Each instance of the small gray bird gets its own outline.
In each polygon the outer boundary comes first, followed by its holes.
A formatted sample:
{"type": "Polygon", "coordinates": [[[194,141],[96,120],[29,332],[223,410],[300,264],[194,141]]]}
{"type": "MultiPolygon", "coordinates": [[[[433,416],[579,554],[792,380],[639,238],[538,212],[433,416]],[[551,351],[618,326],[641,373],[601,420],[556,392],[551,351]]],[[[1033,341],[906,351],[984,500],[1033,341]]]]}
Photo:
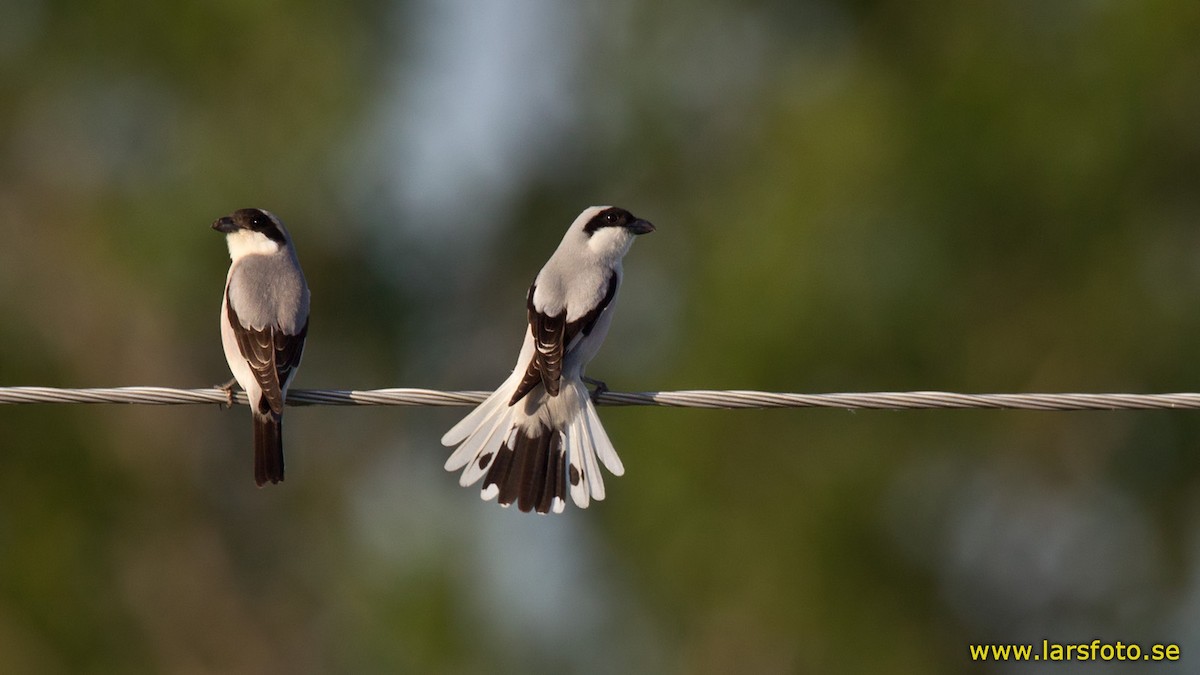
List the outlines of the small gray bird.
{"type": "Polygon", "coordinates": [[[282,222],[273,214],[262,209],[246,208],[216,220],[211,227],[225,234],[232,263],[227,276],[221,311],[221,337],[226,358],[235,380],[247,394],[253,415],[256,484],[277,483],[285,479],[281,421],[286,392],[301,362],[308,326],[310,295],[290,237],[282,222]]]}
{"type": "Polygon", "coordinates": [[[615,476],[623,475],[623,466],[602,426],[584,381],[596,384],[601,391],[607,387],[582,375],[587,364],[595,356],[609,329],[623,273],[622,260],[636,236],[654,231],[654,226],[618,207],[598,206],[585,209],[570,226],[561,243],[535,279],[526,297],[529,324],[514,373],[489,397],[442,437],[443,446],[458,446],[444,465],[447,471],[463,470],[459,483],[465,487],[483,479],[482,498],[508,506],[515,501],[521,511],[563,512],[568,490],[576,506],[586,509],[590,499],[602,500],[606,494],[596,458],[615,476]]]}

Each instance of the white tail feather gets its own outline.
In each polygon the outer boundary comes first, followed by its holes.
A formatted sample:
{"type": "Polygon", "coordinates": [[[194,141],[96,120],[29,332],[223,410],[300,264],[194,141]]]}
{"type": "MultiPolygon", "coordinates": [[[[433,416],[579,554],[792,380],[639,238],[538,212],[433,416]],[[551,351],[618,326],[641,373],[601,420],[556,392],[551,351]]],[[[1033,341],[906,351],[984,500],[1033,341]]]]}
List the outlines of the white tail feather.
{"type": "Polygon", "coordinates": [[[586,417],[581,415],[576,421],[580,429],[580,434],[586,439],[587,451],[584,455],[586,466],[585,472],[589,479],[589,486],[592,499],[599,501],[605,499],[605,489],[596,456],[596,439],[592,437],[586,417]]]}
{"type": "Polygon", "coordinates": [[[573,418],[568,425],[566,435],[570,442],[569,465],[577,469],[579,476],[578,483],[570,486],[572,501],[580,508],[587,508],[590,500],[589,478],[585,456],[591,452],[586,436],[582,432],[582,427],[578,418],[573,418]]]}
{"type": "Polygon", "coordinates": [[[473,484],[485,476],[494,462],[501,446],[507,439],[511,444],[511,436],[513,412],[509,410],[497,415],[493,421],[489,421],[490,428],[482,427],[462,447],[473,445],[478,446],[472,453],[469,461],[459,480],[460,486],[467,487],[473,484]],[[481,466],[480,458],[491,455],[485,466],[481,466]]]}
{"type": "Polygon", "coordinates": [[[584,415],[586,423],[596,454],[605,467],[615,476],[622,476],[624,472],[624,467],[599,419],[597,412],[590,398],[585,398],[585,406],[584,415]]]}
{"type": "MultiPolygon", "coordinates": [[[[441,443],[448,448],[460,444],[475,432],[489,418],[504,407],[507,402],[503,393],[509,388],[506,383],[486,399],[442,436],[441,443]]],[[[447,466],[447,470],[452,470],[447,466]]]]}
{"type": "Polygon", "coordinates": [[[571,468],[578,465],[579,445],[578,440],[572,432],[572,427],[568,424],[564,429],[562,433],[563,438],[562,442],[563,446],[565,470],[567,473],[567,491],[573,501],[577,503],[576,492],[581,488],[571,481],[571,468]]]}
{"type": "Polygon", "coordinates": [[[492,436],[496,431],[498,426],[497,419],[504,417],[504,409],[496,406],[480,419],[470,434],[466,435],[460,445],[446,461],[444,468],[449,471],[456,471],[468,465],[478,457],[480,449],[492,436]]]}

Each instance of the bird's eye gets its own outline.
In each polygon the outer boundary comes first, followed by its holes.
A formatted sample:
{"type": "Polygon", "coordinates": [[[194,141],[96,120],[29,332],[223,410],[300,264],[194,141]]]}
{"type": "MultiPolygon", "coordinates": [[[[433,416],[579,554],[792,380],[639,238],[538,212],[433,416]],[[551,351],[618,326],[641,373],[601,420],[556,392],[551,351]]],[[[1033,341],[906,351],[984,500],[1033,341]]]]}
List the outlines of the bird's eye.
{"type": "Polygon", "coordinates": [[[617,213],[610,213],[606,215],[606,221],[610,224],[616,224],[619,219],[617,213]]]}

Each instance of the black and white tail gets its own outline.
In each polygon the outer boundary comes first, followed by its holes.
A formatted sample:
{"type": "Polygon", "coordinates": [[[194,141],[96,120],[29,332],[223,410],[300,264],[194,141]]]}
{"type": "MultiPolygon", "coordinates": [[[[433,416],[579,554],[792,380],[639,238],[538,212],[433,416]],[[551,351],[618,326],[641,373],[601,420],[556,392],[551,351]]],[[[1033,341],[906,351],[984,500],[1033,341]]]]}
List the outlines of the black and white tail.
{"type": "Polygon", "coordinates": [[[578,507],[586,508],[591,500],[604,500],[605,491],[599,463],[616,476],[624,474],[624,468],[601,424],[586,387],[578,380],[564,378],[558,396],[549,396],[541,385],[511,406],[508,401],[518,381],[510,379],[442,437],[443,446],[457,447],[445,464],[447,471],[463,470],[459,483],[465,488],[483,479],[481,496],[485,501],[495,498],[505,508],[515,502],[522,512],[560,513],[565,509],[567,493],[578,507]]]}

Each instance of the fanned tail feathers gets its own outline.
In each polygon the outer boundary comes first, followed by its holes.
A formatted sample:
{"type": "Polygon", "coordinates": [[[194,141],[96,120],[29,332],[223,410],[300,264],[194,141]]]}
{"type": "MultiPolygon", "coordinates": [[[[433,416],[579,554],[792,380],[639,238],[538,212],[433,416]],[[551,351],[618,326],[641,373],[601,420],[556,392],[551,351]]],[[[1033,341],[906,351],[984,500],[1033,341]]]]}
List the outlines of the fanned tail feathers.
{"type": "Polygon", "coordinates": [[[509,406],[503,387],[478,406],[441,439],[446,446],[459,445],[444,465],[448,471],[462,470],[460,485],[469,486],[483,479],[481,496],[485,500],[495,499],[506,508],[514,503],[522,512],[559,513],[565,509],[567,493],[578,507],[586,508],[591,500],[603,500],[606,493],[598,465],[602,464],[616,476],[623,475],[624,469],[602,426],[586,389],[580,382],[564,381],[559,396],[550,397],[541,389],[529,394],[536,399],[509,406]]]}

